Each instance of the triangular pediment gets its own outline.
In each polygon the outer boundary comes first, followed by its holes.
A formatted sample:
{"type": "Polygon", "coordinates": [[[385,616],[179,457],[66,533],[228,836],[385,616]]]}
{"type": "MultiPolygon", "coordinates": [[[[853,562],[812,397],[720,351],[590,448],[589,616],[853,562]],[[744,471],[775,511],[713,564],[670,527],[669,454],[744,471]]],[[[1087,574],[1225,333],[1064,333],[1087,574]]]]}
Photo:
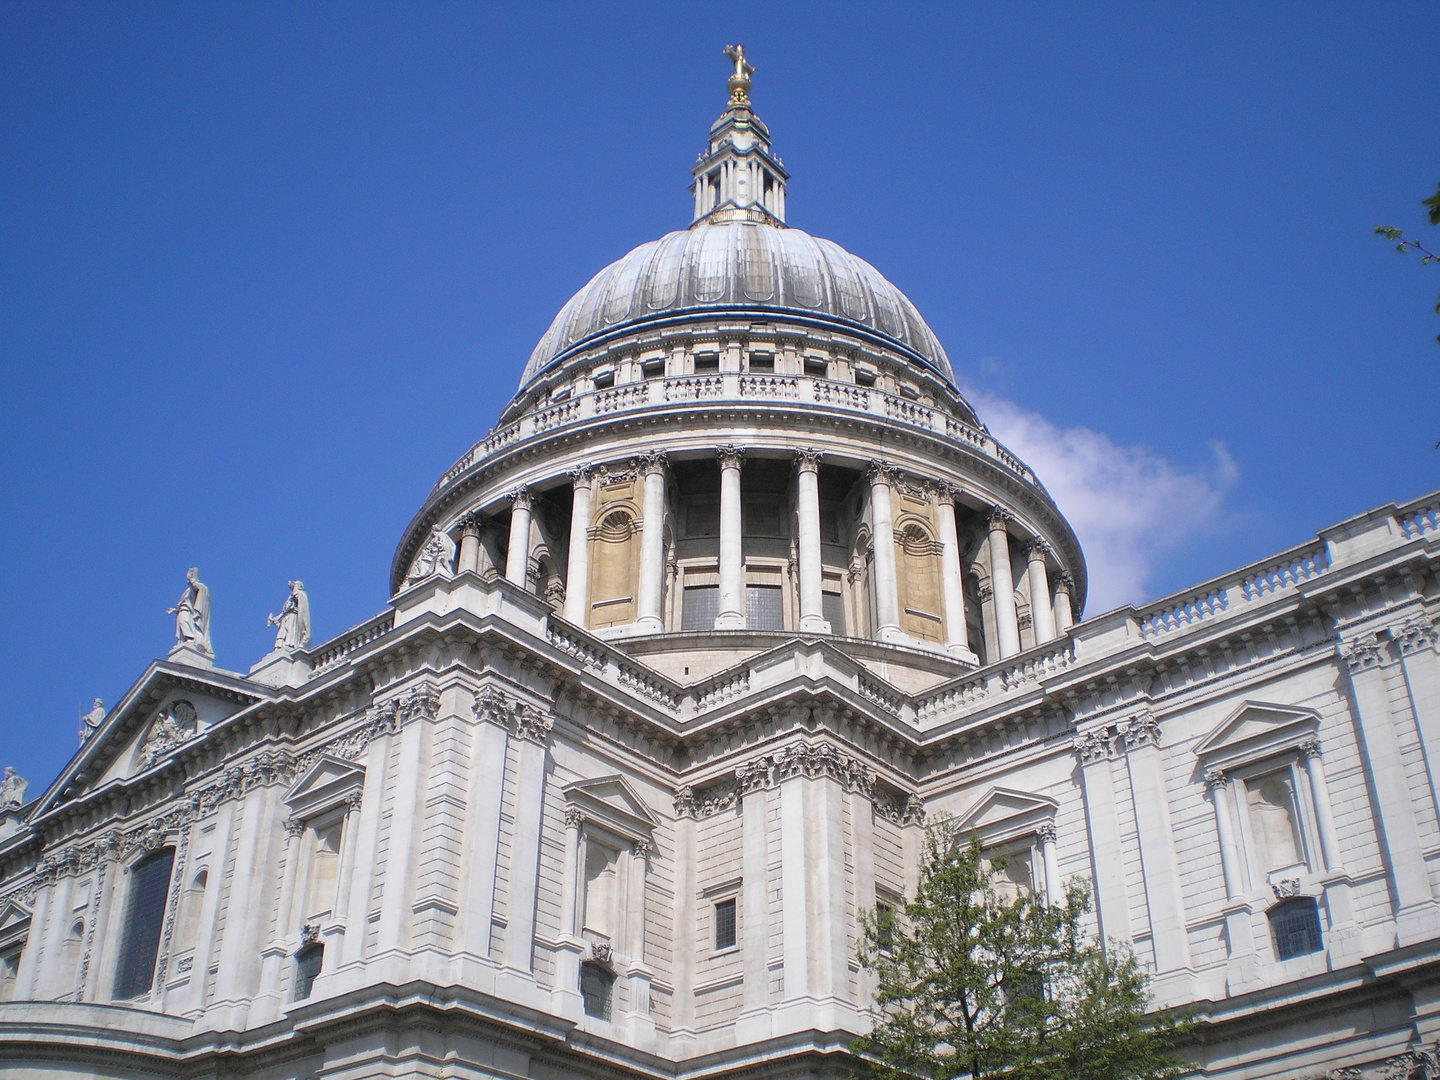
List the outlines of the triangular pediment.
{"type": "Polygon", "coordinates": [[[1197,744],[1194,753],[1211,765],[1258,756],[1298,743],[1317,732],[1321,715],[1313,709],[1260,702],[1246,702],[1232,713],[1197,744]]]}
{"type": "Polygon", "coordinates": [[[303,817],[337,803],[353,792],[363,789],[365,769],[356,763],[328,755],[321,755],[287,791],[284,801],[298,817],[303,817]]]}
{"type": "Polygon", "coordinates": [[[563,790],[567,802],[624,835],[647,836],[660,822],[630,784],[617,774],[572,783],[563,790]]]}
{"type": "Polygon", "coordinates": [[[1053,818],[1058,808],[1058,803],[1050,798],[1003,787],[993,787],[956,820],[961,831],[980,833],[983,839],[991,839],[994,834],[1006,833],[1053,818]]]}
{"type": "Polygon", "coordinates": [[[11,899],[0,905],[0,935],[11,929],[24,924],[28,924],[31,915],[30,911],[21,905],[18,901],[11,899]]]}

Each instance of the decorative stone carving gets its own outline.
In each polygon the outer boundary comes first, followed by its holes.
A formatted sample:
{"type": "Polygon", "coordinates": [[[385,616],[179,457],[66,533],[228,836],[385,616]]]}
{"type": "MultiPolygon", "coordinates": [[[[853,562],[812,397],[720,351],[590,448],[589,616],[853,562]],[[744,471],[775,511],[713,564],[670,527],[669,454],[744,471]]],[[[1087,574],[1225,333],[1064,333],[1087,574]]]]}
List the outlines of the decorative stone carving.
{"type": "Polygon", "coordinates": [[[1380,665],[1383,658],[1382,647],[1376,633],[1366,633],[1342,646],[1341,651],[1351,674],[1380,665]]]}
{"type": "Polygon", "coordinates": [[[586,960],[610,967],[613,963],[613,947],[607,942],[590,942],[586,960]]]}
{"type": "Polygon", "coordinates": [[[194,737],[198,730],[197,711],[190,701],[182,699],[172,702],[168,708],[160,713],[153,722],[146,739],[140,749],[141,768],[150,768],[163,756],[194,737]]]}
{"type": "Polygon", "coordinates": [[[1101,727],[1078,734],[1073,741],[1073,746],[1083,765],[1091,764],[1105,759],[1110,756],[1112,748],[1107,728],[1101,727]]]}
{"type": "Polygon", "coordinates": [[[1025,543],[1025,551],[1028,560],[1043,559],[1054,555],[1050,545],[1042,539],[1032,538],[1025,543]]]}
{"type": "Polygon", "coordinates": [[[287,582],[290,592],[279,615],[267,615],[267,624],[278,627],[273,651],[287,653],[309,648],[311,631],[309,603],[302,581],[287,582]]]}
{"type": "Polygon", "coordinates": [[[448,534],[437,525],[433,529],[413,561],[405,582],[408,586],[436,575],[449,576],[454,564],[455,544],[448,534]]]}
{"type": "Polygon", "coordinates": [[[737,768],[735,775],[738,794],[742,796],[762,789],[768,785],[773,758],[763,757],[743,764],[737,768]]]}
{"type": "Polygon", "coordinates": [[[1423,615],[1415,615],[1399,626],[1391,628],[1391,635],[1405,656],[1428,649],[1433,650],[1440,646],[1440,632],[1429,618],[1423,615]]]}
{"type": "Polygon", "coordinates": [[[1229,777],[1222,769],[1209,769],[1204,776],[1204,780],[1207,790],[1214,790],[1226,786],[1229,782],[1229,777]]]}
{"type": "Polygon", "coordinates": [[[533,506],[533,497],[529,487],[524,485],[520,485],[510,491],[508,496],[513,509],[529,511],[533,506]]]}
{"type": "Polygon", "coordinates": [[[82,746],[99,727],[105,718],[106,712],[102,699],[96,697],[90,711],[81,717],[79,732],[79,741],[82,746]]]}
{"type": "Polygon", "coordinates": [[[902,815],[902,824],[909,825],[924,825],[926,818],[926,811],[922,800],[918,794],[912,793],[906,799],[902,815]]]}
{"type": "Polygon", "coordinates": [[[642,837],[634,841],[632,845],[632,851],[635,856],[648,861],[654,859],[657,855],[658,851],[652,839],[642,837]]]}
{"type": "Polygon", "coordinates": [[[991,507],[987,519],[990,531],[999,531],[1006,530],[1010,522],[1014,521],[1014,515],[1003,507],[997,505],[991,507]]]}
{"type": "Polygon", "coordinates": [[[900,480],[900,473],[896,466],[881,459],[877,459],[870,462],[866,472],[866,481],[871,484],[878,482],[894,487],[900,480]]]}
{"type": "Polygon", "coordinates": [[[515,715],[517,736],[521,739],[537,743],[543,746],[548,740],[554,721],[550,715],[528,704],[522,704],[517,709],[515,715]]]}
{"type": "Polygon", "coordinates": [[[1300,895],[1300,878],[1290,878],[1271,883],[1271,889],[1277,900],[1294,897],[1300,895]]]}
{"type": "Polygon", "coordinates": [[[1418,1047],[1385,1062],[1385,1070],[1380,1080],[1440,1080],[1440,1042],[1430,1049],[1418,1047]]]}
{"type": "Polygon", "coordinates": [[[677,816],[692,817],[696,816],[697,807],[694,790],[690,785],[683,785],[677,792],[674,799],[674,809],[677,816]]]}
{"type": "Polygon", "coordinates": [[[651,451],[640,456],[637,460],[640,475],[649,475],[656,472],[663,472],[667,466],[667,455],[665,451],[651,451]]]}
{"type": "Polygon", "coordinates": [[[176,633],[177,644],[172,653],[189,649],[208,659],[213,659],[214,655],[210,640],[211,603],[209,589],[198,579],[198,568],[190,567],[186,574],[187,585],[175,607],[167,609],[166,613],[176,615],[176,633]]]}
{"type": "Polygon", "coordinates": [[[797,448],[794,452],[795,464],[797,471],[817,471],[824,456],[824,453],[813,448],[797,448]]]}
{"type": "Polygon", "coordinates": [[[566,806],[564,816],[566,826],[572,828],[579,828],[583,826],[587,820],[585,813],[578,807],[571,805],[566,806]]]}
{"type": "Polygon", "coordinates": [[[5,766],[3,772],[3,779],[0,779],[0,810],[17,809],[23,805],[28,787],[28,781],[18,775],[13,767],[5,766]]]}
{"type": "Polygon", "coordinates": [[[1296,748],[1299,754],[1302,759],[1317,758],[1321,758],[1321,745],[1318,739],[1312,738],[1298,744],[1296,748]]]}
{"type": "Polygon", "coordinates": [[[732,444],[717,446],[716,453],[721,469],[732,468],[738,469],[742,467],[745,450],[732,444]]]}
{"type": "Polygon", "coordinates": [[[291,817],[286,820],[285,825],[286,830],[289,836],[293,838],[297,838],[303,835],[307,828],[307,824],[305,820],[295,817],[291,817]]]}
{"type": "Polygon", "coordinates": [[[1116,725],[1116,731],[1123,738],[1124,747],[1127,751],[1140,747],[1158,743],[1159,721],[1147,710],[1116,725]]]}
{"type": "Polygon", "coordinates": [[[303,925],[301,932],[301,948],[305,948],[317,943],[320,939],[321,933],[321,928],[319,924],[315,923],[307,923],[303,925]]]}
{"type": "Polygon", "coordinates": [[[1044,822],[1037,827],[1036,832],[1036,838],[1042,842],[1055,842],[1057,838],[1057,830],[1054,822],[1044,822]]]}

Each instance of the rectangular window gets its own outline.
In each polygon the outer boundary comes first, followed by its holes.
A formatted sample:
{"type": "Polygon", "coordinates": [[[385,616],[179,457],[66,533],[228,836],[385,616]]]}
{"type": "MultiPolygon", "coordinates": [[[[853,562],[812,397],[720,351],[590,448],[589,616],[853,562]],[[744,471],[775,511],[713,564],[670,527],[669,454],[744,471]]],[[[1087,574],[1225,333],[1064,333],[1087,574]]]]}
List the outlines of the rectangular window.
{"type": "Polygon", "coordinates": [[[612,1015],[612,1005],[615,976],[600,965],[592,962],[583,962],[580,967],[580,977],[584,1011],[588,1016],[609,1022],[612,1015]]]}
{"type": "Polygon", "coordinates": [[[875,386],[877,379],[877,372],[873,369],[856,367],[854,375],[855,383],[860,386],[871,387],[875,386]]]}
{"type": "Polygon", "coordinates": [[[613,387],[615,383],[615,373],[613,369],[597,372],[594,376],[594,384],[595,390],[599,391],[613,387]]]}
{"type": "Polygon", "coordinates": [[[749,369],[751,373],[760,374],[775,374],[775,358],[773,354],[755,352],[750,354],[749,361],[749,369]]]}
{"type": "Polygon", "coordinates": [[[656,358],[645,362],[641,365],[642,375],[645,379],[658,378],[663,376],[665,372],[665,362],[664,358],[656,358]]]}
{"type": "Polygon", "coordinates": [[[735,947],[737,942],[737,901],[732,898],[715,904],[715,950],[720,951],[735,947]]]}
{"type": "Polygon", "coordinates": [[[18,970],[20,962],[21,952],[17,950],[0,956],[0,1002],[13,1000],[18,979],[18,970]]]}
{"type": "Polygon", "coordinates": [[[313,989],[313,985],[323,966],[324,946],[317,943],[304,948],[295,956],[296,970],[296,978],[294,1000],[299,1001],[308,999],[313,989]]]}
{"type": "Polygon", "coordinates": [[[831,632],[837,635],[844,635],[846,631],[843,596],[839,593],[822,592],[822,616],[831,625],[831,632]]]}
{"type": "Polygon", "coordinates": [[[686,586],[683,593],[682,620],[681,631],[705,631],[713,629],[715,620],[719,612],[719,585],[686,586]]]}
{"type": "Polygon", "coordinates": [[[884,952],[891,949],[894,943],[895,917],[894,909],[889,903],[878,903],[875,910],[875,945],[884,952]]]}
{"type": "Polygon", "coordinates": [[[694,359],[695,374],[719,373],[720,359],[717,353],[708,354],[697,354],[694,359]]]}
{"type": "Polygon", "coordinates": [[[840,534],[839,509],[833,505],[822,504],[820,510],[820,528],[821,540],[825,543],[838,544],[842,543],[840,534]]]}
{"type": "Polygon", "coordinates": [[[129,871],[130,881],[123,930],[119,967],[116,978],[114,996],[120,1000],[128,1000],[146,995],[152,990],[156,962],[167,902],[174,857],[174,849],[165,849],[135,864],[129,871]]]}
{"type": "Polygon", "coordinates": [[[746,589],[747,613],[746,611],[748,629],[771,630],[784,630],[783,607],[783,594],[781,586],[757,585],[749,585],[746,589]]]}
{"type": "Polygon", "coordinates": [[[828,365],[826,361],[822,359],[808,357],[804,359],[803,366],[804,374],[809,377],[822,379],[827,377],[828,369],[828,365]]]}

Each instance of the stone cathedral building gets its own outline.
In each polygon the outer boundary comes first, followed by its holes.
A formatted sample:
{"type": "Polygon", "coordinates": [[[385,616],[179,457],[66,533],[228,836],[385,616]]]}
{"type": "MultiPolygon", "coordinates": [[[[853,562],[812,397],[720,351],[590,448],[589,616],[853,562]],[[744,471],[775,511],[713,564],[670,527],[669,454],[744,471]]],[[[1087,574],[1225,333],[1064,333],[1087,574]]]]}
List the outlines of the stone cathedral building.
{"type": "Polygon", "coordinates": [[[437,481],[399,541],[386,610],[334,640],[311,646],[301,583],[293,583],[277,650],[244,675],[215,666],[208,647],[209,596],[195,573],[177,610],[181,642],[110,710],[96,709],[71,764],[39,794],[11,775],[0,788],[0,1073],[8,1077],[461,1077],[636,1080],[846,1075],[848,1042],[867,1027],[872,986],[855,961],[858,916],[911,890],[926,817],[953,815],[1005,853],[1015,887],[1055,894],[1072,876],[1094,883],[1097,933],[1130,943],[1151,970],[1158,1003],[1193,1005],[1205,1039],[1191,1050],[1200,1075],[1223,1078],[1434,1077],[1440,1022],[1440,586],[1438,498],[1365,512],[1267,560],[1149,605],[1083,618],[1087,569],[1074,533],[1032,471],[993,439],[961,394],[942,346],[907,298],[861,258],[785,224],[787,173],[749,102],[749,68],[736,49],[730,101],[693,168],[694,221],[605,267],[556,315],[495,427],[437,481]]]}

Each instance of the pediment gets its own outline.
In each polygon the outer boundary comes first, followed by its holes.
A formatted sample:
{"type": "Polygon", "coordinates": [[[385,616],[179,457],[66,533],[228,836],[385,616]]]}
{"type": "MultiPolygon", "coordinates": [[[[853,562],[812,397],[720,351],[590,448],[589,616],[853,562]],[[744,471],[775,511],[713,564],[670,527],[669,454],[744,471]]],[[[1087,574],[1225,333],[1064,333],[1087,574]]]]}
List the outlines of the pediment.
{"type": "Polygon", "coordinates": [[[11,899],[0,905],[0,936],[3,936],[6,932],[28,924],[32,913],[15,900],[11,899]]]}
{"type": "Polygon", "coordinates": [[[1260,702],[1246,702],[1233,712],[1197,744],[1194,753],[1207,763],[1216,765],[1262,756],[1273,751],[1293,746],[1315,734],[1320,724],[1320,714],[1313,709],[1260,702]]]}
{"type": "Polygon", "coordinates": [[[283,800],[296,816],[303,818],[340,802],[352,793],[363,789],[365,769],[356,763],[328,755],[321,755],[292,786],[283,800]]]}
{"type": "Polygon", "coordinates": [[[957,820],[958,827],[965,832],[979,833],[983,840],[994,841],[1003,835],[1020,832],[1053,818],[1058,808],[1058,803],[1050,798],[1003,787],[992,787],[957,820]]]}
{"type": "Polygon", "coordinates": [[[568,804],[624,836],[647,837],[660,822],[630,784],[617,774],[572,783],[564,788],[564,796],[568,804]]]}

